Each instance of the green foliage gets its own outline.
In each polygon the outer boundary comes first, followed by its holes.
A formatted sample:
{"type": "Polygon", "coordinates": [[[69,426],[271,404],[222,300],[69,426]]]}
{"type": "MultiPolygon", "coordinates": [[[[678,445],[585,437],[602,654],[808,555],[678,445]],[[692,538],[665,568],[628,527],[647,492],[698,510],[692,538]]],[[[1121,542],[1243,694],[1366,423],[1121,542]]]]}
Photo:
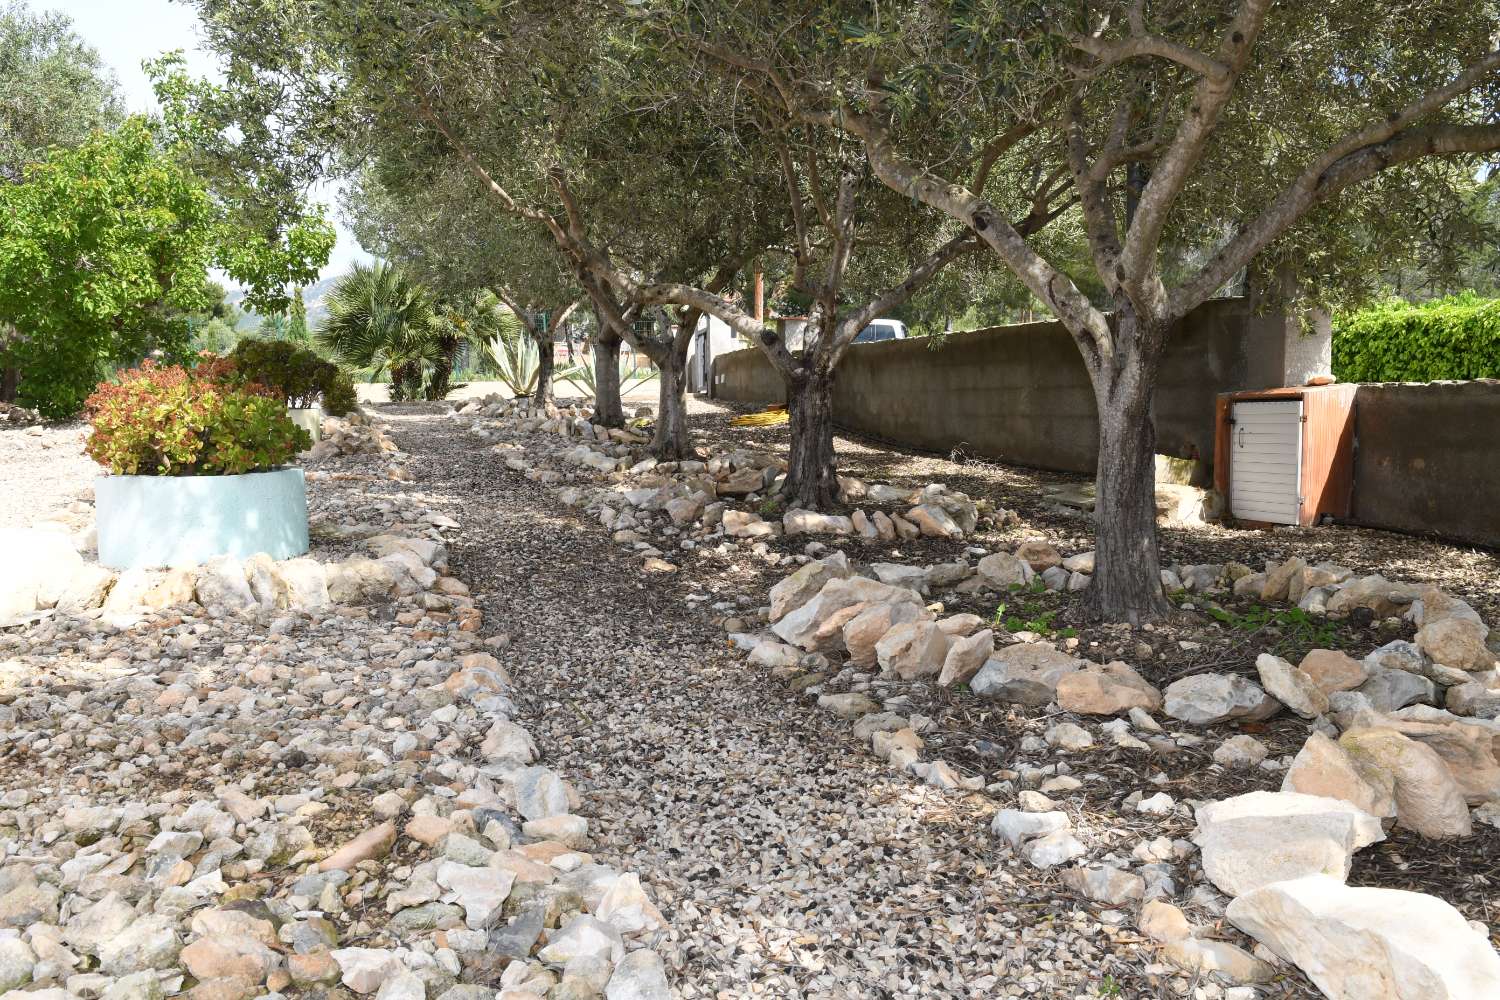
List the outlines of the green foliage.
{"type": "MultiPolygon", "coordinates": [[[[578,363],[567,366],[557,372],[557,379],[572,385],[588,399],[594,399],[597,389],[597,375],[592,359],[586,359],[578,363]]],[[[656,375],[648,368],[635,368],[627,358],[621,357],[619,361],[619,378],[620,396],[625,396],[651,381],[656,375]]]]}
{"type": "Polygon", "coordinates": [[[291,421],[280,398],[260,393],[254,385],[235,385],[224,379],[221,365],[211,365],[190,371],[180,366],[158,367],[148,361],[140,368],[121,373],[116,382],[101,384],[87,401],[87,413],[94,430],[86,447],[88,455],[116,475],[229,475],[277,468],[312,443],[308,434],[291,421]]]}
{"type": "Polygon", "coordinates": [[[1030,585],[1012,584],[1008,588],[1019,600],[1019,604],[1007,615],[1007,603],[999,603],[992,617],[993,626],[1013,632],[1030,632],[1051,638],[1070,638],[1077,636],[1077,630],[1071,627],[1054,628],[1053,623],[1061,608],[1047,608],[1043,602],[1047,597],[1056,596],[1047,589],[1040,577],[1034,577],[1030,585]]]}
{"type": "Polygon", "coordinates": [[[330,245],[317,240],[303,250],[275,251],[251,264],[244,235],[204,186],[159,139],[152,121],[134,116],[112,134],[96,134],[74,150],[55,149],[46,161],[28,167],[23,183],[0,186],[0,329],[9,324],[16,331],[0,345],[0,365],[21,370],[20,401],[54,418],[74,415],[95,383],[113,366],[133,364],[150,354],[171,362],[191,357],[191,317],[208,312],[224,294],[206,278],[214,266],[255,287],[271,289],[320,265],[330,245]]]}
{"type": "Polygon", "coordinates": [[[337,366],[324,360],[315,353],[292,342],[245,338],[238,343],[229,357],[238,373],[246,382],[257,383],[276,391],[289,406],[297,408],[311,407],[320,398],[326,397],[339,373],[337,366]]]}
{"type": "Polygon", "coordinates": [[[529,396],[536,390],[539,376],[540,352],[535,342],[521,327],[520,320],[508,314],[501,319],[501,328],[486,344],[486,357],[496,376],[510,391],[514,397],[529,396]]]}
{"type": "Polygon", "coordinates": [[[344,416],[357,408],[358,404],[357,393],[352,378],[344,371],[337,371],[330,383],[323,391],[322,405],[325,413],[334,416],[344,416]]]}
{"type": "Polygon", "coordinates": [[[1238,631],[1255,634],[1265,630],[1275,631],[1283,637],[1275,649],[1296,649],[1328,648],[1333,646],[1337,632],[1331,622],[1315,619],[1301,608],[1277,609],[1254,605],[1242,614],[1218,606],[1209,606],[1205,612],[1212,618],[1238,631]]]}
{"type": "Polygon", "coordinates": [[[388,379],[393,401],[422,398],[431,375],[445,360],[436,333],[437,321],[431,296],[399,268],[379,261],[373,265],[357,264],[334,284],[327,298],[328,318],[314,340],[339,364],[371,379],[388,379]]]}
{"type": "Polygon", "coordinates": [[[1430,381],[1448,379],[1500,378],[1500,299],[1486,299],[1467,294],[1418,304],[1396,300],[1336,319],[1333,343],[1333,371],[1340,381],[1350,382],[1430,381]]]}
{"type": "Polygon", "coordinates": [[[74,148],[95,131],[115,127],[123,116],[114,78],[95,50],[86,44],[72,29],[71,19],[58,12],[33,13],[22,3],[0,3],[0,183],[20,181],[25,165],[41,160],[52,146],[74,148]]]}

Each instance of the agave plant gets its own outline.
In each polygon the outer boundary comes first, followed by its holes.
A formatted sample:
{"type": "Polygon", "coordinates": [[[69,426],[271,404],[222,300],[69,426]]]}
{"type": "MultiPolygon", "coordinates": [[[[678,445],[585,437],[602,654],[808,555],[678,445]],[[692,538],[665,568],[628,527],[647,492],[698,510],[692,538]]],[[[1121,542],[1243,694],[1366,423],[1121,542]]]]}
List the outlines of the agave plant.
{"type": "Polygon", "coordinates": [[[389,379],[393,401],[433,396],[428,390],[431,375],[452,364],[441,338],[442,330],[431,298],[423,288],[390,264],[378,262],[373,265],[357,264],[334,284],[327,298],[328,317],[315,339],[340,364],[371,380],[389,379]]]}
{"type": "MultiPolygon", "coordinates": [[[[597,388],[595,368],[590,358],[581,362],[573,364],[559,370],[556,377],[574,386],[589,400],[595,397],[597,388]]],[[[622,356],[620,360],[620,394],[624,396],[647,383],[655,376],[649,370],[637,368],[622,356]]]]}
{"type": "Polygon", "coordinates": [[[513,314],[505,313],[499,317],[500,330],[486,342],[486,356],[495,372],[496,378],[504,384],[515,397],[530,396],[536,389],[539,377],[540,355],[536,342],[524,331],[519,320],[513,314]]]}

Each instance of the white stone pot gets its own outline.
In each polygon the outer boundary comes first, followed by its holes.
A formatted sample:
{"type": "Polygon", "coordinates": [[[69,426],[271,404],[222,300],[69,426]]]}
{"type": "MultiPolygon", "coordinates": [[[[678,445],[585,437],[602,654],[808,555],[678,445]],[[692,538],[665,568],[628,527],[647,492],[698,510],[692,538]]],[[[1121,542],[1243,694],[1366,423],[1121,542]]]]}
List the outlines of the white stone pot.
{"type": "Polygon", "coordinates": [[[239,475],[207,476],[105,476],[95,479],[99,563],[113,569],[181,567],[198,565],[218,556],[246,557],[261,551],[280,561],[307,553],[309,545],[308,516],[304,471],[294,467],[239,475]]]}
{"type": "Polygon", "coordinates": [[[316,444],[321,438],[322,425],[325,414],[321,406],[315,405],[305,408],[288,408],[288,414],[293,423],[307,431],[311,438],[312,443],[316,444]]]}

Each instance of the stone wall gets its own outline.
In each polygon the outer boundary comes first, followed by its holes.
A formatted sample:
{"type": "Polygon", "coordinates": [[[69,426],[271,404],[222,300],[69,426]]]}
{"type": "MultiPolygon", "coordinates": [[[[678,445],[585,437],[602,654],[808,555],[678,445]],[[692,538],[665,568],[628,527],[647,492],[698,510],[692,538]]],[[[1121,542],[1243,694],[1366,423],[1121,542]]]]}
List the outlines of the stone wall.
{"type": "MultiPolygon", "coordinates": [[[[843,427],[900,444],[940,452],[961,448],[969,453],[1045,469],[1092,473],[1097,455],[1097,412],[1093,391],[1073,338],[1055,321],[959,333],[937,348],[926,338],[855,345],[840,366],[835,387],[835,420],[843,427]]],[[[1187,317],[1173,334],[1164,363],[1156,401],[1158,451],[1186,458],[1212,459],[1214,404],[1216,393],[1286,385],[1286,364],[1306,365],[1306,352],[1288,350],[1298,343],[1285,316],[1255,316],[1243,299],[1213,300],[1187,317]]],[[[713,396],[730,401],[760,403],[785,401],[783,384],[760,351],[751,348],[716,359],[713,396]]]]}

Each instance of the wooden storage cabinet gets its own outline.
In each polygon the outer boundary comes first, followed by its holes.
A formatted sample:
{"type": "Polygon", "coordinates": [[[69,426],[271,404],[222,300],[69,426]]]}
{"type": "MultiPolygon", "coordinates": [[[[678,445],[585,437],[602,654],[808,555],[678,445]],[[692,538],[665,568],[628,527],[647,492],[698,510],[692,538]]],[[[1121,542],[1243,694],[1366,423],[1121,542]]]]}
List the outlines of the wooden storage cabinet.
{"type": "Polygon", "coordinates": [[[1217,397],[1214,476],[1216,487],[1225,500],[1227,515],[1253,525],[1297,524],[1311,526],[1324,516],[1348,518],[1352,503],[1354,448],[1353,410],[1356,386],[1335,384],[1227,393],[1217,397]]]}

